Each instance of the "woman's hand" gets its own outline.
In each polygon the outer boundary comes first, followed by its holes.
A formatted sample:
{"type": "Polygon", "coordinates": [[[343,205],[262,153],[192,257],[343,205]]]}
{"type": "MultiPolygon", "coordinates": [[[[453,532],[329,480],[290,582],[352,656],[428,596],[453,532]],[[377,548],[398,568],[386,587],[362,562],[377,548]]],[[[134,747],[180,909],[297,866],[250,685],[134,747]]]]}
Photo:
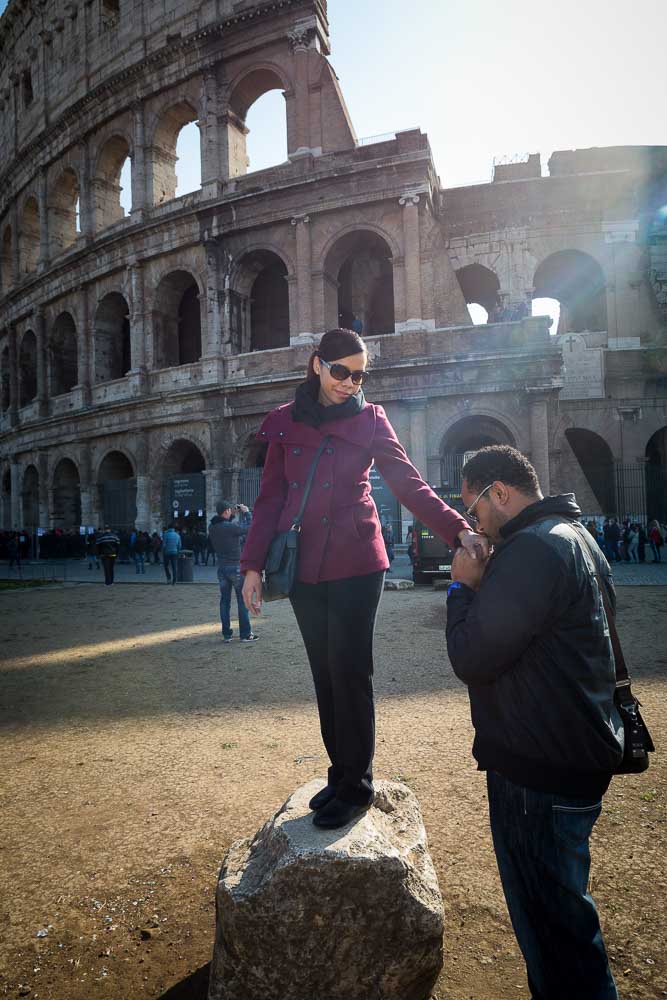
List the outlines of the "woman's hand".
{"type": "Polygon", "coordinates": [[[473,559],[479,558],[485,561],[490,555],[489,539],[483,534],[476,533],[469,529],[463,529],[458,535],[461,545],[473,559]]]}
{"type": "Polygon", "coordinates": [[[253,570],[248,570],[245,574],[242,590],[242,594],[244,602],[248,610],[254,614],[258,615],[261,613],[262,591],[262,582],[260,573],[253,570]]]}

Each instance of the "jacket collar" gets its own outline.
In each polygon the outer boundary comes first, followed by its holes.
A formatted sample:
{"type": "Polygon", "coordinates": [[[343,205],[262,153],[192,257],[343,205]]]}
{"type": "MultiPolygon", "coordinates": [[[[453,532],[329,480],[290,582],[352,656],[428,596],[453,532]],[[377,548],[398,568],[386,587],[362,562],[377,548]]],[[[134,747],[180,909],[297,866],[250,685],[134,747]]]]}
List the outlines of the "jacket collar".
{"type": "Polygon", "coordinates": [[[551,517],[575,520],[581,516],[581,511],[576,502],[574,494],[570,493],[561,495],[546,497],[527,506],[517,515],[506,523],[499,529],[502,538],[506,539],[516,532],[540,520],[551,517]]]}

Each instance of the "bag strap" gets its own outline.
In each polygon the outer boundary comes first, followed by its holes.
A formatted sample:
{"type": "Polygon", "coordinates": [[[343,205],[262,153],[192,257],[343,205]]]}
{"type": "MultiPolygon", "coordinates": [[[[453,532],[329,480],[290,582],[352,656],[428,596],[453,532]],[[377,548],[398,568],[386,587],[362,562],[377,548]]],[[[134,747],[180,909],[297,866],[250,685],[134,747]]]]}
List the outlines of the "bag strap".
{"type": "Polygon", "coordinates": [[[615,617],[611,607],[607,585],[601,576],[597,567],[597,561],[591,545],[586,535],[587,530],[577,522],[571,522],[591,557],[609,627],[611,642],[614,655],[616,674],[616,689],[625,688],[629,693],[630,685],[630,679],[615,623],[615,617]]]}
{"type": "Polygon", "coordinates": [[[292,524],[292,530],[300,531],[301,522],[312,485],[317,465],[324,449],[330,440],[329,436],[325,436],[322,440],[312,461],[309,471],[300,508],[292,524]]]}

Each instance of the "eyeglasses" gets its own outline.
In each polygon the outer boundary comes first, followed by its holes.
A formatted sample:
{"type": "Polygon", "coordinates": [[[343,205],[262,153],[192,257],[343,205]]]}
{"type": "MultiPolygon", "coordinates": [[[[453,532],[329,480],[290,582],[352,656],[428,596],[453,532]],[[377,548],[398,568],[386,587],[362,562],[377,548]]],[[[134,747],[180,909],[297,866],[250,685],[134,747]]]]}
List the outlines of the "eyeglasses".
{"type": "Polygon", "coordinates": [[[354,385],[361,385],[368,377],[370,373],[365,370],[351,371],[344,365],[337,363],[330,363],[320,356],[319,357],[320,363],[324,365],[329,371],[333,379],[337,381],[342,382],[350,378],[354,385]]]}
{"type": "Polygon", "coordinates": [[[468,509],[464,512],[466,517],[471,521],[473,525],[478,523],[478,517],[473,512],[479,501],[487,492],[492,487],[493,483],[490,483],[480,492],[468,509]]]}

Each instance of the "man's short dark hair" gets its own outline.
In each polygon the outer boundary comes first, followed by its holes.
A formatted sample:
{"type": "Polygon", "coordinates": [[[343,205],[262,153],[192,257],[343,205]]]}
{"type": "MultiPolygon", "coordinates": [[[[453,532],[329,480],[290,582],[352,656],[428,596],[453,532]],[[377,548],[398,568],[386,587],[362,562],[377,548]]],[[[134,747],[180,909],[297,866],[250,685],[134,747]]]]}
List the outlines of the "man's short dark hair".
{"type": "Polygon", "coordinates": [[[221,516],[226,510],[230,509],[234,509],[235,505],[231,501],[225,500],[220,500],[216,505],[216,513],[221,516]]]}
{"type": "Polygon", "coordinates": [[[494,481],[498,481],[514,488],[527,496],[535,496],[540,490],[539,480],[534,468],[525,456],[519,450],[507,445],[494,445],[485,447],[476,452],[463,466],[461,474],[472,492],[479,492],[494,481]]]}

